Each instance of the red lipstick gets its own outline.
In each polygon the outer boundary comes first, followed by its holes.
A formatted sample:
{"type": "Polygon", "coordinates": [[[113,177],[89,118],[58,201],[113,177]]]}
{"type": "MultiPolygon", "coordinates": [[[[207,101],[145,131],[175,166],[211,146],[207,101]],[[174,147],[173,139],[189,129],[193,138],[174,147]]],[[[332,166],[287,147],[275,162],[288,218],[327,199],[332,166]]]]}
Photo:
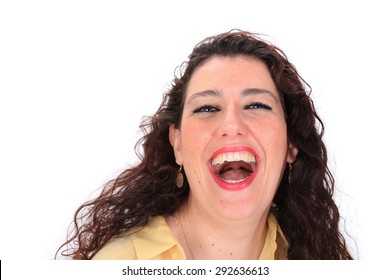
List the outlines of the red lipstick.
{"type": "MultiPolygon", "coordinates": [[[[246,188],[251,185],[259,169],[260,159],[256,152],[252,149],[248,147],[244,146],[239,146],[237,147],[224,147],[219,149],[213,154],[208,163],[208,167],[213,179],[219,187],[225,190],[232,191],[238,191],[246,188]],[[249,153],[251,158],[255,157],[255,163],[252,168],[252,172],[250,172],[248,177],[237,180],[224,180],[216,171],[216,167],[212,163],[214,159],[222,154],[226,154],[226,157],[245,157],[245,153],[249,153]],[[233,154],[238,153],[240,154],[233,154]]],[[[235,160],[229,160],[230,164],[235,160]]],[[[242,162],[242,158],[238,160],[242,162]]]]}

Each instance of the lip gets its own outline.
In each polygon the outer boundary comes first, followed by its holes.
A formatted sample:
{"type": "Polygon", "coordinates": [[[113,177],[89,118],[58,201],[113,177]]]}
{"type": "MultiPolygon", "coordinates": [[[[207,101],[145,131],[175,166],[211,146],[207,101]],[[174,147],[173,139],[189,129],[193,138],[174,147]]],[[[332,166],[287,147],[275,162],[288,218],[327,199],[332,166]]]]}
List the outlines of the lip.
{"type": "Polygon", "coordinates": [[[208,163],[208,167],[213,179],[219,187],[225,190],[232,191],[238,191],[247,188],[253,181],[256,176],[259,169],[260,159],[258,155],[253,149],[246,146],[238,146],[236,147],[224,147],[219,149],[215,152],[213,154],[209,160],[208,163]],[[252,153],[256,158],[257,164],[255,169],[251,175],[245,180],[241,182],[233,183],[228,183],[222,180],[217,176],[215,174],[211,163],[212,159],[219,155],[220,154],[230,152],[242,152],[240,151],[244,151],[252,153]]]}

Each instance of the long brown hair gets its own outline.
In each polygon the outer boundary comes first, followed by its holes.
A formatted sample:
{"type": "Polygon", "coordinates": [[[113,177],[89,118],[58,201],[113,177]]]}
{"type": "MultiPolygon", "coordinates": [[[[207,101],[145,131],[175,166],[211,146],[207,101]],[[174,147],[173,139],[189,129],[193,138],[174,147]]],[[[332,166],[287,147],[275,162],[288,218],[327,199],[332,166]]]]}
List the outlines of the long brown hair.
{"type": "Polygon", "coordinates": [[[140,126],[144,134],[136,146],[139,163],[125,171],[116,178],[105,185],[100,196],[80,206],[74,216],[73,229],[69,234],[67,241],[57,250],[56,257],[62,249],[61,255],[76,259],[90,259],[112,238],[136,226],[145,226],[152,216],[173,214],[187,199],[190,188],[186,179],[182,188],[176,188],[175,181],[178,167],[169,140],[169,127],[172,123],[179,128],[186,92],[186,88],[194,70],[212,56],[233,56],[242,55],[257,58],[266,64],[281,96],[285,112],[289,140],[299,151],[288,180],[289,167],[287,168],[274,199],[276,206],[273,210],[289,243],[288,252],[288,259],[352,259],[347,249],[344,239],[339,230],[339,211],[333,199],[334,179],[327,166],[327,151],[322,139],[324,128],[323,124],[316,112],[310,97],[310,87],[300,76],[281,50],[252,33],[236,30],[207,38],[196,45],[187,62],[180,67],[181,71],[173,81],[171,88],[164,96],[162,103],[154,115],[145,119],[140,126]]]}

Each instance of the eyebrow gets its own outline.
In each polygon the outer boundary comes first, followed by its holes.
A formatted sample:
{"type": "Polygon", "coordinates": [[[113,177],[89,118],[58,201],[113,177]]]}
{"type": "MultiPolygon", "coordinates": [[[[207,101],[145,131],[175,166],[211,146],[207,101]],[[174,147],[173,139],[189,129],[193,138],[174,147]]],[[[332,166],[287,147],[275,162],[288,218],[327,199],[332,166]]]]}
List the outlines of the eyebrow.
{"type": "Polygon", "coordinates": [[[280,102],[280,100],[279,95],[276,95],[270,91],[265,89],[257,88],[248,88],[244,90],[241,93],[242,96],[248,96],[255,95],[264,94],[272,98],[276,102],[280,102]]]}
{"type": "Polygon", "coordinates": [[[195,93],[189,97],[185,103],[186,105],[190,105],[195,99],[202,97],[218,97],[218,99],[221,95],[221,93],[219,91],[215,90],[204,90],[206,91],[202,91],[195,93]]]}
{"type": "MultiPolygon", "coordinates": [[[[263,94],[268,96],[272,98],[275,102],[280,102],[279,96],[275,94],[268,90],[259,88],[248,88],[246,89],[245,89],[241,92],[241,96],[245,97],[248,96],[259,95],[263,94]]],[[[185,103],[188,107],[192,102],[198,98],[211,97],[215,97],[220,98],[222,94],[220,91],[216,90],[205,90],[192,94],[185,103]]]]}

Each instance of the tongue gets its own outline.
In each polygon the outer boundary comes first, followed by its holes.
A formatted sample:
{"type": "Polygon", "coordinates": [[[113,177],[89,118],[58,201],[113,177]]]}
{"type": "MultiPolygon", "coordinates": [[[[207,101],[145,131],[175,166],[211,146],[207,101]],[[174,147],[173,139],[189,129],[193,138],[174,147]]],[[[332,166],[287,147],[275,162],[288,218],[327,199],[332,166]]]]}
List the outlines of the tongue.
{"type": "Polygon", "coordinates": [[[250,176],[251,173],[243,169],[231,169],[221,173],[219,177],[223,180],[228,181],[226,180],[233,181],[237,181],[245,179],[250,176]]]}
{"type": "Polygon", "coordinates": [[[225,162],[222,167],[220,171],[219,176],[222,180],[229,181],[237,181],[245,179],[251,175],[252,171],[251,172],[252,169],[250,165],[246,163],[241,161],[242,162],[225,162]]]}

